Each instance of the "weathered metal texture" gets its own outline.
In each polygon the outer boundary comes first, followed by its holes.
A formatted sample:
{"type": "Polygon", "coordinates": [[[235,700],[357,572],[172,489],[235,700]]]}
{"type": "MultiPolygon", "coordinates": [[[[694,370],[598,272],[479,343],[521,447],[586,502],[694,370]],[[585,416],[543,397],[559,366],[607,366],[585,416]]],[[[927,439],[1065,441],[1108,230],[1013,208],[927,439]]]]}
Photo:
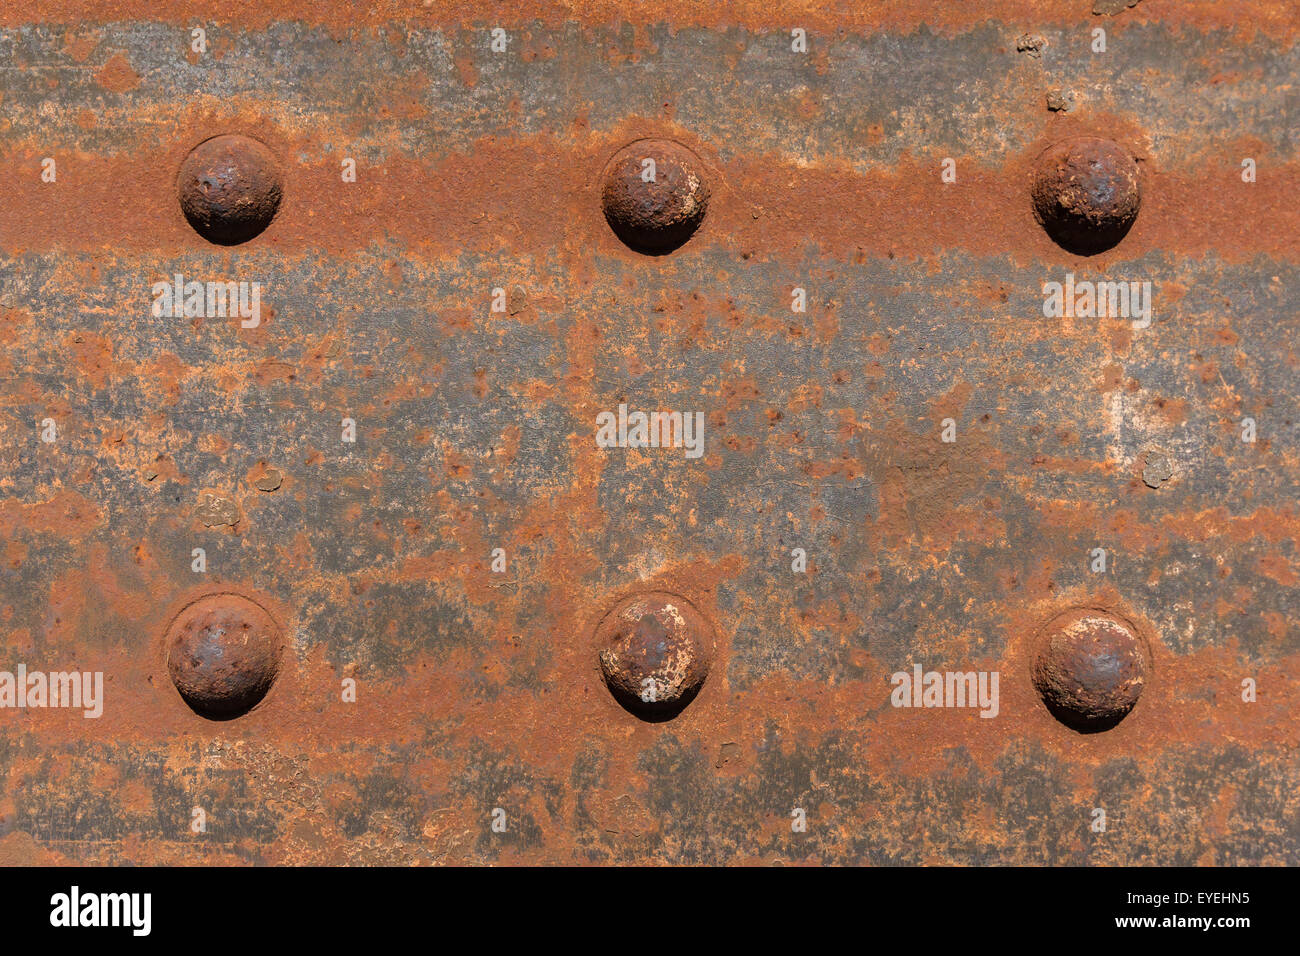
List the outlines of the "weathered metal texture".
{"type": "Polygon", "coordinates": [[[0,860],[8,862],[439,862],[1300,863],[1300,698],[1296,302],[1300,249],[1296,13],[1290,2],[1143,3],[1109,18],[1087,2],[799,4],[455,7],[344,3],[117,3],[101,8],[59,1],[0,10],[0,618],[7,668],[104,672],[103,716],[64,709],[0,709],[0,860]],[[644,720],[620,706],[603,682],[596,628],[620,600],[653,591],[686,598],[716,633],[715,660],[695,699],[672,720],[644,720]],[[286,646],[266,699],[241,717],[211,721],[187,706],[169,675],[166,634],[182,611],[209,593],[242,594],[270,615],[286,646]],[[1123,620],[1150,652],[1137,705],[1111,730],[1080,734],[1051,715],[1033,680],[1045,626],[1074,607],[1123,620]],[[1056,245],[1034,218],[1034,164],[1053,143],[1103,137],[1134,156],[1142,177],[1141,213],[1113,250],[1081,258],[1056,245]],[[641,139],[673,140],[698,157],[711,197],[697,232],[671,255],[642,256],[615,237],[602,210],[602,174],[617,151],[641,139]],[[179,167],[194,145],[223,133],[263,142],[280,166],[284,198],[266,231],[236,247],[212,246],[188,225],[176,196],[179,167]],[[1043,316],[1043,284],[1066,277],[1152,282],[1154,322],[1043,316]],[[595,416],[620,406],[703,411],[705,450],[597,448],[595,416]],[[175,276],[262,283],[261,320],[154,317],[151,287],[175,276]],[[1000,711],[891,707],[891,675],[913,668],[1000,673],[1000,711]],[[189,28],[203,24],[209,51],[192,53],[189,28]],[[808,54],[791,52],[791,28],[808,29],[808,54]],[[1091,549],[1109,552],[1106,573],[1090,571],[1091,549]],[[1101,25],[1109,50],[1092,54],[1090,30],[1101,25]],[[510,37],[506,54],[488,46],[497,25],[510,37]],[[1258,162],[1258,182],[1242,182],[1242,158],[1258,162]]]}

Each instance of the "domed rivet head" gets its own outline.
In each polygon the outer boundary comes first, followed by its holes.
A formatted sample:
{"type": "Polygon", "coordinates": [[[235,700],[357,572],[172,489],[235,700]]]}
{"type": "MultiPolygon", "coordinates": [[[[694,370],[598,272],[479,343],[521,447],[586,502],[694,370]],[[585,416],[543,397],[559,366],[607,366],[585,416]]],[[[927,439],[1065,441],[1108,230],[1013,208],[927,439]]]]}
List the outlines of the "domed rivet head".
{"type": "Polygon", "coordinates": [[[607,222],[619,238],[632,249],[650,255],[661,255],[677,249],[694,234],[704,219],[709,201],[709,189],[703,175],[703,165],[697,156],[684,146],[668,140],[646,139],[629,145],[616,154],[606,167],[603,183],[602,204],[607,222]]]}
{"type": "Polygon", "coordinates": [[[232,593],[204,597],[187,606],[170,625],[165,639],[168,671],[180,695],[197,714],[212,720],[224,720],[240,716],[261,702],[276,679],[283,655],[283,640],[279,627],[264,608],[247,598],[232,593]]]}
{"type": "Polygon", "coordinates": [[[181,164],[177,186],[182,211],[193,228],[208,241],[223,245],[234,245],[248,241],[266,229],[278,211],[282,196],[282,178],[278,162],[268,146],[246,136],[229,134],[210,138],[194,148],[181,164]]]}
{"type": "Polygon", "coordinates": [[[598,626],[596,638],[601,669],[608,688],[622,706],[645,721],[660,721],[674,718],[695,698],[707,677],[714,652],[713,630],[700,612],[685,599],[662,591],[628,597],[612,609],[598,626]]]}
{"type": "Polygon", "coordinates": [[[1085,609],[1077,609],[1058,616],[1048,625],[1041,637],[1034,665],[1033,680],[1049,711],[1064,724],[1084,734],[1115,727],[1135,706],[1144,688],[1150,668],[1149,655],[1145,642],[1127,622],[1107,613],[1085,609]]]}
{"type": "Polygon", "coordinates": [[[1081,137],[1064,141],[1051,147],[1040,156],[1034,173],[1032,199],[1036,218],[1054,241],[1070,252],[1081,255],[1092,255],[1111,248],[1124,238],[1136,219],[1141,205],[1141,190],[1137,163],[1129,153],[1111,141],[1093,137],[1081,137]]]}

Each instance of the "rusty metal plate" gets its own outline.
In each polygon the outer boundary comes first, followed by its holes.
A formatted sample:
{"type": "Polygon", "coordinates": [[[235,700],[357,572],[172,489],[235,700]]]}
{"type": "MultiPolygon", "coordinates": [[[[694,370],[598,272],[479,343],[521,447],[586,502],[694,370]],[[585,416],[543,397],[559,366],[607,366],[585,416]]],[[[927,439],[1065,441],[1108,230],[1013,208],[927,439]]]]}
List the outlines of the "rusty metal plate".
{"type": "Polygon", "coordinates": [[[581,4],[16,2],[0,11],[0,862],[32,864],[839,863],[905,864],[1300,864],[1300,656],[1298,239],[1297,8],[1287,0],[949,3],[581,4]]]}

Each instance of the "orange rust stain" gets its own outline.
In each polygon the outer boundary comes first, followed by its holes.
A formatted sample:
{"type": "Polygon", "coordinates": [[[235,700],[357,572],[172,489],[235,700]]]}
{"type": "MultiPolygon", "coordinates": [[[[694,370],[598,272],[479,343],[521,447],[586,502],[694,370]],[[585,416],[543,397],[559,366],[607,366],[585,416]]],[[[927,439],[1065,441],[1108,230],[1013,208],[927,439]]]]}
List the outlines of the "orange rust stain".
{"type": "Polygon", "coordinates": [[[15,538],[6,542],[2,559],[5,567],[16,569],[22,566],[28,555],[27,544],[15,538]]]}
{"type": "Polygon", "coordinates": [[[529,63],[540,60],[547,60],[554,59],[558,54],[556,47],[547,38],[536,38],[526,33],[518,49],[518,54],[523,62],[529,63]]]}
{"type": "Polygon", "coordinates": [[[467,87],[471,89],[477,85],[478,79],[478,73],[471,53],[464,51],[454,59],[454,63],[457,73],[462,83],[467,87]]]}
{"type": "Polygon", "coordinates": [[[1260,553],[1257,560],[1257,568],[1258,572],[1271,580],[1284,587],[1293,588],[1300,584],[1300,578],[1289,559],[1276,551],[1260,553]]]}
{"type": "Polygon", "coordinates": [[[511,424],[504,428],[494,452],[498,465],[507,466],[513,463],[518,455],[523,433],[519,425],[511,424]]]}
{"type": "Polygon", "coordinates": [[[123,53],[119,52],[112,57],[96,75],[96,81],[102,86],[112,92],[121,94],[136,88],[140,82],[140,76],[136,73],[123,53]]]}
{"type": "Polygon", "coordinates": [[[85,330],[67,334],[63,345],[71,355],[73,368],[87,379],[92,388],[103,389],[110,385],[110,380],[133,375],[134,365],[115,362],[113,358],[114,347],[110,340],[100,335],[85,330]]]}
{"type": "Polygon", "coordinates": [[[1166,425],[1173,426],[1182,424],[1187,421],[1189,402],[1185,399],[1171,399],[1159,397],[1152,400],[1151,404],[1159,417],[1166,425]]]}
{"type": "Polygon", "coordinates": [[[152,811],[154,807],[153,792],[147,785],[137,780],[130,780],[121,786],[121,800],[123,809],[129,812],[140,814],[152,811]]]}
{"type": "MultiPolygon", "coordinates": [[[[1166,24],[1172,29],[1229,30],[1238,43],[1262,34],[1289,44],[1300,26],[1287,0],[1257,0],[1226,5],[1214,0],[1148,0],[1116,17],[1093,17],[1091,3],[1074,0],[994,0],[978,4],[954,3],[950,0],[912,0],[904,5],[890,0],[795,0],[775,5],[768,0],[736,0],[727,4],[700,4],[690,0],[533,0],[468,4],[460,0],[375,0],[360,8],[348,0],[321,0],[307,5],[298,0],[119,0],[112,8],[114,20],[158,21],[188,26],[203,19],[246,29],[259,29],[284,18],[322,25],[338,32],[390,21],[424,27],[466,26],[486,31],[485,22],[525,31],[535,22],[551,28],[571,21],[590,26],[625,22],[639,27],[666,22],[680,28],[742,25],[754,30],[789,30],[793,22],[809,30],[811,49],[840,30],[863,32],[915,30],[923,26],[945,36],[995,19],[1009,24],[1104,25],[1110,33],[1120,33],[1134,24],[1166,24]]],[[[101,0],[43,0],[41,18],[51,22],[94,22],[105,17],[101,0]]],[[[0,25],[19,26],[32,20],[26,3],[0,7],[0,25]]]]}
{"type": "MultiPolygon", "coordinates": [[[[10,346],[17,342],[21,333],[32,323],[33,317],[29,311],[15,307],[11,308],[0,309],[0,345],[10,346]]],[[[6,361],[8,356],[0,355],[0,361],[6,361]]]]}
{"type": "Polygon", "coordinates": [[[49,849],[39,843],[28,833],[15,831],[0,837],[0,866],[10,867],[27,866],[55,866],[68,865],[75,862],[60,852],[49,849]]]}
{"type": "Polygon", "coordinates": [[[96,35],[85,33],[79,33],[66,37],[64,51],[74,62],[85,63],[100,43],[100,39],[96,35]]]}
{"type": "Polygon", "coordinates": [[[154,406],[170,407],[175,405],[180,399],[182,382],[189,378],[194,371],[190,366],[183,364],[175,354],[170,352],[161,352],[150,362],[141,366],[137,380],[141,389],[149,396],[154,406]]]}
{"type": "Polygon", "coordinates": [[[296,367],[286,362],[274,359],[266,359],[253,366],[251,380],[261,387],[266,387],[278,381],[290,383],[296,380],[297,374],[296,367]]]}
{"type": "Polygon", "coordinates": [[[54,535],[75,540],[84,536],[103,524],[105,517],[99,504],[69,489],[57,491],[48,501],[25,505],[12,498],[0,502],[0,532],[10,536],[20,531],[54,535]]]}
{"type": "Polygon", "coordinates": [[[230,451],[233,446],[229,437],[215,433],[209,433],[202,436],[198,442],[198,447],[205,452],[224,457],[230,451]]]}
{"type": "Polygon", "coordinates": [[[1102,374],[1098,388],[1102,393],[1114,391],[1122,386],[1124,370],[1122,365],[1112,361],[1102,369],[1102,374]]]}

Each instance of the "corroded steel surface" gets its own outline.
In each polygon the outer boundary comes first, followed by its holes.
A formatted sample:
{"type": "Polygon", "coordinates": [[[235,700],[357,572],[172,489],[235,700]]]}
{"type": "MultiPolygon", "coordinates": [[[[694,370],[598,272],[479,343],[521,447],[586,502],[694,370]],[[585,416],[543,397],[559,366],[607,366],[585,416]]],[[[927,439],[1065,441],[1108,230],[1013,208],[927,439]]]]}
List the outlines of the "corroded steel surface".
{"type": "MultiPolygon", "coordinates": [[[[0,8],[0,670],[103,673],[102,715],[39,705],[0,707],[0,861],[32,863],[845,862],[880,863],[1300,863],[1300,636],[1297,295],[1300,231],[1295,4],[1146,1],[1107,16],[1074,2],[426,4],[23,0],[0,8]],[[699,693],[672,719],[643,719],[610,694],[601,666],[601,621],[622,602],[654,591],[684,598],[717,641],[699,693]],[[1086,258],[1060,247],[1037,221],[1032,188],[1044,153],[1077,138],[1106,139],[1137,165],[1141,210],[1112,249],[1086,258]],[[1052,716],[1034,675],[1052,621],[1079,613],[1123,622],[1142,654],[1140,698],[1109,728],[1083,734],[1052,716]],[[210,721],[183,699],[168,664],[173,625],[210,594],[251,603],[283,653],[248,651],[265,697],[243,716],[210,721]],[[606,172],[621,149],[645,140],[670,140],[698,162],[708,210],[679,249],[649,257],[621,242],[606,220],[606,172]],[[185,219],[177,175],[192,149],[218,135],[248,136],[274,159],[282,191],[273,221],[239,246],[212,245],[185,219]],[[703,413],[703,449],[599,445],[597,420],[621,410],[703,413]],[[997,673],[997,711],[900,705],[894,678],[915,671],[997,673]],[[1045,284],[1149,281],[1151,320],[1046,311],[1045,284]],[[186,282],[259,284],[258,308],[196,315],[159,298],[186,282]]],[[[1106,699],[1116,667],[1105,646],[1059,655],[1053,686],[1106,699]]],[[[189,677],[220,697],[229,693],[219,657],[189,677]]],[[[203,631],[211,655],[235,637],[216,625],[203,631]]]]}

